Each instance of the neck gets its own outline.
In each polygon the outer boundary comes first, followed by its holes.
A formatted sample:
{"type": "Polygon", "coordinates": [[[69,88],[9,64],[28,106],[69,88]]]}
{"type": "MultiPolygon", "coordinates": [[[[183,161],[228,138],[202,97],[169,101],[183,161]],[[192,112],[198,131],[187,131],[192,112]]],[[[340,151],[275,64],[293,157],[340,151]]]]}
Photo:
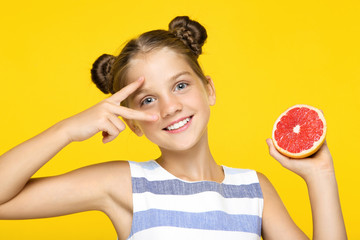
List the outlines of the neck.
{"type": "Polygon", "coordinates": [[[206,180],[211,181],[222,182],[224,175],[222,167],[217,165],[210,151],[208,142],[207,131],[206,131],[201,140],[195,145],[189,149],[182,151],[174,151],[166,149],[160,149],[162,154],[156,161],[164,168],[175,176],[184,180],[191,181],[199,181],[206,180]]]}

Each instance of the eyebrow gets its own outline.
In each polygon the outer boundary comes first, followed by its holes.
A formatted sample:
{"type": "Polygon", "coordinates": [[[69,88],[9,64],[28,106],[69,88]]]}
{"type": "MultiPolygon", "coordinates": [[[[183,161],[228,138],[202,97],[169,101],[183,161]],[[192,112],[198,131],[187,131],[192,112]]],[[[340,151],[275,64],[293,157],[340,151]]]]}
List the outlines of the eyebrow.
{"type": "MultiPolygon", "coordinates": [[[[169,78],[169,81],[174,81],[178,78],[183,75],[190,75],[192,74],[188,71],[184,71],[180,72],[169,78]]],[[[143,92],[145,92],[149,90],[150,89],[145,88],[141,88],[137,90],[133,93],[131,98],[133,99],[138,95],[143,92]]]]}

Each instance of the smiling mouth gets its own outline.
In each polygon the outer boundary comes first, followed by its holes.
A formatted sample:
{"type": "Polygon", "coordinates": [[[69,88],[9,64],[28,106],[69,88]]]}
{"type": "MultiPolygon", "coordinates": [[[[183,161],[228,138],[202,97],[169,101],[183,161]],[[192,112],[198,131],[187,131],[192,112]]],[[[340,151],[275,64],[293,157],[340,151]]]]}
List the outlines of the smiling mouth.
{"type": "Polygon", "coordinates": [[[183,127],[192,119],[193,115],[191,116],[190,116],[180,121],[165,128],[163,128],[163,130],[168,131],[173,131],[179,129],[183,127]]]}

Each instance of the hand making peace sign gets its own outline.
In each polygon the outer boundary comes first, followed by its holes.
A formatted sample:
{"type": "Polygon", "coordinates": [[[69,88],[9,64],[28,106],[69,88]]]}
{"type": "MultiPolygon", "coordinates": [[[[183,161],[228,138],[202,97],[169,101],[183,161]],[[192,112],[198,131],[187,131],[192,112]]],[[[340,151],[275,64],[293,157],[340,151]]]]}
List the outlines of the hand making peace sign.
{"type": "Polygon", "coordinates": [[[148,121],[156,121],[158,116],[124,107],[119,104],[124,100],[143,84],[144,80],[143,76],[136,81],[132,82],[116,93],[88,109],[62,121],[62,124],[65,124],[66,133],[69,141],[82,141],[91,137],[101,130],[103,133],[103,143],[109,142],[115,139],[121,131],[122,132],[125,128],[125,123],[118,117],[120,116],[129,119],[148,121]]]}

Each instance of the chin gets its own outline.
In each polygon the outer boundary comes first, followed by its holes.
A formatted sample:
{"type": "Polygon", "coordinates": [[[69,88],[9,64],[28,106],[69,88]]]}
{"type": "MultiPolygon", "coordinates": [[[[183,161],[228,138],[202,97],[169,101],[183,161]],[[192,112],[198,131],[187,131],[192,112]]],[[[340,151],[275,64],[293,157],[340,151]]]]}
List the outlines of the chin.
{"type": "Polygon", "coordinates": [[[163,149],[167,151],[171,151],[178,152],[187,151],[195,147],[200,141],[199,139],[193,139],[189,140],[189,138],[187,141],[183,140],[185,141],[170,142],[161,144],[157,144],[161,150],[162,149],[163,149]]]}
{"type": "Polygon", "coordinates": [[[178,152],[186,151],[192,148],[193,146],[194,145],[184,144],[182,145],[180,145],[172,146],[168,148],[167,149],[167,150],[174,151],[180,151],[178,152]]]}

